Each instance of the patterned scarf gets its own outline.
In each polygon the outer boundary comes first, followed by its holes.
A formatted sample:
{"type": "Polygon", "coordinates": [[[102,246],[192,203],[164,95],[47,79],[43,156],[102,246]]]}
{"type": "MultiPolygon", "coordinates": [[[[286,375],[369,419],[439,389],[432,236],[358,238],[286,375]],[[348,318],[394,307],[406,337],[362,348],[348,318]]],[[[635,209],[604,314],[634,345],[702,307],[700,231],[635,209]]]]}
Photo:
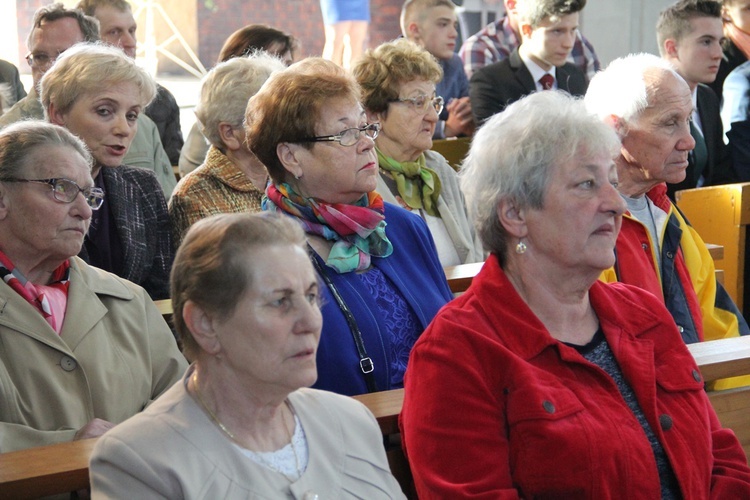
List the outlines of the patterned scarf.
{"type": "Polygon", "coordinates": [[[396,183],[398,192],[403,201],[412,209],[424,209],[426,213],[436,217],[440,216],[437,210],[437,204],[441,189],[441,182],[436,172],[426,166],[425,157],[423,153],[414,162],[399,162],[392,158],[386,156],[376,147],[377,154],[380,168],[390,173],[396,183]]]}
{"type": "Polygon", "coordinates": [[[0,251],[0,277],[17,293],[40,312],[53,329],[59,334],[62,326],[64,310],[56,314],[45,293],[61,292],[67,299],[69,284],[70,263],[67,259],[53,271],[50,285],[35,285],[27,280],[4,253],[0,251]]]}
{"type": "Polygon", "coordinates": [[[371,256],[388,257],[394,250],[385,233],[384,206],[382,197],[374,191],[365,195],[353,204],[332,204],[311,198],[304,198],[293,191],[290,185],[283,183],[279,186],[270,183],[262,203],[263,210],[275,212],[280,211],[297,218],[302,224],[307,233],[317,235],[334,242],[326,263],[340,274],[358,270],[365,270],[370,266],[371,256]]]}

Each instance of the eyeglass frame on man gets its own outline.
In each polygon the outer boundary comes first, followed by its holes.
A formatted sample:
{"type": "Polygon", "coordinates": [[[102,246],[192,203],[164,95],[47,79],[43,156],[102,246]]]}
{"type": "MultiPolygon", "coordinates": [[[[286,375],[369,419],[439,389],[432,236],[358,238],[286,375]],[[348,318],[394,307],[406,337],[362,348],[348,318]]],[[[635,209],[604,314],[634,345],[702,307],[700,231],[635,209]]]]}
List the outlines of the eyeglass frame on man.
{"type": "Polygon", "coordinates": [[[424,113],[428,111],[429,107],[428,103],[430,103],[438,115],[443,111],[445,103],[443,97],[437,96],[430,98],[425,95],[420,95],[412,98],[402,98],[392,99],[387,102],[392,103],[409,103],[418,111],[424,113]],[[420,105],[419,101],[422,101],[420,105]]]}
{"type": "Polygon", "coordinates": [[[51,67],[54,63],[61,53],[58,53],[54,58],[44,53],[36,55],[30,52],[24,57],[28,65],[33,68],[51,67]],[[39,57],[46,61],[45,63],[35,62],[39,57]]]}
{"type": "Polygon", "coordinates": [[[377,138],[382,127],[378,121],[373,123],[368,123],[360,127],[356,127],[348,128],[335,135],[316,136],[304,138],[294,141],[299,143],[308,142],[326,142],[337,141],[341,146],[348,147],[356,145],[359,141],[363,132],[368,137],[373,140],[377,138]],[[350,144],[345,144],[342,142],[344,135],[353,130],[357,130],[356,139],[350,144]],[[368,134],[371,130],[373,135],[368,134]]]}
{"type": "Polygon", "coordinates": [[[81,188],[75,181],[65,178],[34,179],[12,178],[3,178],[0,182],[10,182],[33,183],[45,184],[50,186],[55,200],[61,203],[65,203],[69,204],[74,202],[79,193],[83,194],[84,199],[92,210],[98,210],[103,204],[105,193],[103,189],[97,187],[81,188]],[[76,190],[70,199],[62,199],[58,197],[64,195],[57,190],[58,184],[62,181],[70,184],[76,188],[76,190]],[[92,205],[92,200],[96,200],[96,206],[92,205]]]}

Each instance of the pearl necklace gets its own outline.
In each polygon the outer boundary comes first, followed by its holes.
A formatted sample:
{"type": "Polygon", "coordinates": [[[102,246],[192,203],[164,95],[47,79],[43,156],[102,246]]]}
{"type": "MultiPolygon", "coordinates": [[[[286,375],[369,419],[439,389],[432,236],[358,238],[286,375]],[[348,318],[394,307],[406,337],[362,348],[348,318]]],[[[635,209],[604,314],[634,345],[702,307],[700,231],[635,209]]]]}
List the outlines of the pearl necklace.
{"type": "MultiPolygon", "coordinates": [[[[252,452],[257,459],[266,467],[281,474],[291,483],[300,477],[302,473],[299,456],[292,435],[287,426],[284,422],[284,428],[295,458],[295,466],[297,474],[297,478],[288,475],[281,470],[278,467],[263,456],[262,452],[255,452],[249,449],[241,443],[231,431],[221,422],[213,411],[208,406],[203,399],[197,383],[197,369],[192,376],[193,389],[196,399],[199,404],[221,431],[230,438],[230,440],[239,446],[252,452]]],[[[285,404],[293,416],[293,420],[296,428],[296,419],[294,419],[294,412],[286,399],[285,399],[285,404]]]]}

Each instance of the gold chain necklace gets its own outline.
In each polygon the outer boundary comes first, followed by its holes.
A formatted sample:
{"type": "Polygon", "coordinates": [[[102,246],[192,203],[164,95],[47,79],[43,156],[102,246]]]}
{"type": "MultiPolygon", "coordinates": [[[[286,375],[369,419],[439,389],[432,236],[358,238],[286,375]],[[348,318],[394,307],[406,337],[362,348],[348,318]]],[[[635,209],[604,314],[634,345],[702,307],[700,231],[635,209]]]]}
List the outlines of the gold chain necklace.
{"type": "MultiPolygon", "coordinates": [[[[212,410],[208,406],[203,399],[197,383],[197,369],[192,377],[194,393],[199,404],[205,411],[209,415],[211,419],[220,429],[224,433],[236,444],[244,449],[247,449],[225,425],[221,422],[212,410]]],[[[301,477],[302,473],[299,456],[295,445],[293,441],[293,437],[285,422],[283,426],[285,431],[294,455],[297,478],[301,477]]],[[[263,465],[270,469],[283,475],[290,483],[294,482],[295,478],[289,476],[268,460],[259,452],[253,452],[253,450],[249,450],[261,461],[263,465]]],[[[296,430],[296,419],[294,419],[294,412],[288,402],[284,402],[292,414],[296,430]]]]}

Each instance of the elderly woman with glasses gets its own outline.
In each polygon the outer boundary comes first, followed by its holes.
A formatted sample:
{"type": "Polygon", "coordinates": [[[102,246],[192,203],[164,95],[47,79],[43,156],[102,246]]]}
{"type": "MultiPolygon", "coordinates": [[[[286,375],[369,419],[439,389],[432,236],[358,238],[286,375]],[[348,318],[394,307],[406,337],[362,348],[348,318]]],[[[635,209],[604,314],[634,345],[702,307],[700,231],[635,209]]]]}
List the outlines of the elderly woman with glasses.
{"type": "Polygon", "coordinates": [[[94,212],[101,210],[104,194],[91,177],[92,157],[83,143],[66,129],[37,120],[14,124],[0,132],[0,301],[3,305],[0,322],[0,451],[4,452],[96,436],[138,412],[180,378],[187,366],[170,330],[143,288],[93,267],[77,257],[94,212]]]}
{"type": "Polygon", "coordinates": [[[435,241],[441,265],[449,266],[484,260],[481,245],[470,224],[455,171],[440,154],[431,151],[433,134],[444,104],[442,97],[435,95],[435,86],[442,78],[442,69],[430,53],[404,38],[381,46],[367,52],[355,65],[353,72],[363,90],[363,101],[369,120],[381,122],[382,130],[375,142],[380,171],[377,190],[387,202],[398,204],[423,218],[427,224],[435,241]]]}
{"type": "Polygon", "coordinates": [[[315,387],[349,395],[401,387],[411,347],[435,314],[451,297],[431,236],[423,220],[396,206],[387,203],[375,192],[378,172],[373,140],[378,136],[379,124],[367,124],[357,82],[337,64],[318,58],[309,58],[273,75],[249,102],[246,115],[247,137],[252,150],[268,169],[273,183],[267,188],[264,209],[284,213],[298,220],[306,230],[314,264],[323,284],[323,331],[317,356],[319,376],[315,387]]]}
{"type": "Polygon", "coordinates": [[[94,215],[80,255],[88,263],[143,286],[154,300],[169,298],[169,274],[174,254],[171,225],[163,192],[153,172],[121,164],[136,134],[138,116],[156,94],[156,86],[150,76],[118,48],[91,44],[78,44],[62,54],[41,80],[41,99],[48,121],[65,127],[83,140],[95,158],[92,173],[95,184],[106,192],[103,206],[94,215]]]}

